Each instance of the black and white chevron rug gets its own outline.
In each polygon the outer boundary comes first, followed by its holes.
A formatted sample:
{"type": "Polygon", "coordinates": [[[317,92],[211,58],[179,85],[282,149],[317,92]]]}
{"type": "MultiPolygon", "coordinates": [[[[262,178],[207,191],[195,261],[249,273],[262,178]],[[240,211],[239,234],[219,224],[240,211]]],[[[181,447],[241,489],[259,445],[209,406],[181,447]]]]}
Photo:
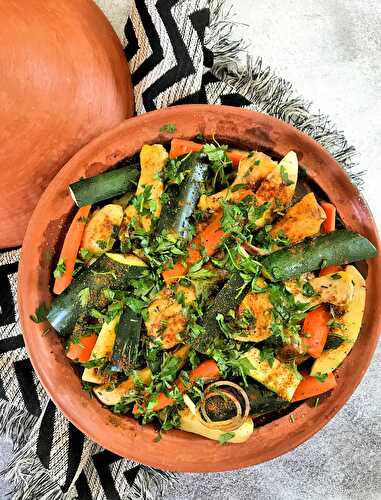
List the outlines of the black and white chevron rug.
{"type": "MultiPolygon", "coordinates": [[[[348,146],[342,134],[337,132],[326,117],[312,114],[302,99],[295,95],[289,83],[273,74],[271,70],[263,67],[260,58],[255,61],[248,57],[244,64],[236,62],[245,55],[241,43],[231,39],[232,26],[230,12],[222,0],[134,0],[125,28],[127,43],[125,53],[130,65],[135,95],[136,110],[138,114],[176,104],[191,103],[209,103],[248,107],[275,116],[292,124],[313,137],[329,150],[337,160],[350,174],[357,184],[362,176],[355,173],[352,161],[353,149],[348,146]]],[[[47,395],[36,377],[26,351],[18,320],[16,295],[19,249],[0,253],[0,436],[12,438],[16,455],[2,475],[15,486],[12,498],[30,500],[86,499],[109,500],[144,498],[160,498],[168,481],[177,480],[175,476],[123,459],[91,442],[61,415],[47,395]]]]}

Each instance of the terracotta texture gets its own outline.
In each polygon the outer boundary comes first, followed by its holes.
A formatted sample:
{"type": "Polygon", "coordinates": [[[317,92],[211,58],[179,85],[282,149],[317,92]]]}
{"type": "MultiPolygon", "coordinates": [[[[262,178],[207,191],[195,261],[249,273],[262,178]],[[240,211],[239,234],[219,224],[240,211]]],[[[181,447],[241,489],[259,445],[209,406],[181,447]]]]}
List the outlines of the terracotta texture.
{"type": "Polygon", "coordinates": [[[0,102],[0,184],[1,188],[0,207],[0,248],[15,246],[21,244],[28,221],[43,191],[60,168],[83,146],[95,137],[115,126],[133,114],[133,96],[128,66],[120,43],[110,24],[92,0],[26,0],[0,0],[0,17],[2,24],[0,31],[0,69],[1,79],[0,102]]]}
{"type": "Polygon", "coordinates": [[[277,156],[283,155],[291,149],[296,150],[301,164],[335,204],[346,226],[366,236],[380,249],[379,241],[374,222],[365,202],[342,170],[329,154],[310,138],[288,125],[268,116],[243,109],[220,106],[190,105],[170,108],[131,119],[86,146],[60,171],[43,195],[34,213],[24,240],[19,279],[19,306],[26,345],[36,371],[44,386],[63,413],[90,438],[117,454],[163,469],[182,471],[222,471],[257,464],[285,453],[299,445],[323,427],[347,401],[364,375],[376,346],[380,324],[381,286],[381,257],[371,260],[365,266],[367,278],[367,300],[362,332],[352,352],[338,371],[338,386],[330,395],[323,397],[317,408],[308,402],[300,405],[293,413],[295,419],[294,423],[286,416],[257,429],[246,444],[221,446],[218,443],[179,431],[171,431],[158,443],[154,443],[155,432],[151,426],[140,426],[133,418],[114,415],[95,399],[90,399],[81,389],[80,381],[64,354],[61,342],[53,331],[46,336],[40,335],[46,325],[36,325],[28,317],[41,302],[50,302],[49,275],[58,253],[69,217],[73,215],[73,204],[68,193],[67,185],[82,176],[93,175],[107,169],[117,161],[138,152],[144,143],[167,142],[172,136],[191,138],[200,132],[209,138],[213,133],[223,143],[229,143],[253,149],[258,147],[277,156]],[[178,127],[174,134],[160,133],[159,128],[166,123],[174,123],[178,127]]]}

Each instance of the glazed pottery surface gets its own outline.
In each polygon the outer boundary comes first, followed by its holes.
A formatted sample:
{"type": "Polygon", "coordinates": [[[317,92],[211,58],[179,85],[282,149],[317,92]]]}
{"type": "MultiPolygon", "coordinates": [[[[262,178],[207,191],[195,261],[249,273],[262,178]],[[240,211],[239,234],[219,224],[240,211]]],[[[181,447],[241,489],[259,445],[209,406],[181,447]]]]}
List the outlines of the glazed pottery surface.
{"type": "Polygon", "coordinates": [[[30,320],[29,316],[41,302],[49,303],[52,297],[49,287],[50,273],[56,261],[66,229],[74,213],[73,203],[68,192],[68,184],[84,176],[91,176],[108,169],[118,161],[138,152],[144,143],[168,142],[172,137],[191,138],[200,133],[207,137],[216,136],[220,142],[250,149],[260,149],[280,157],[292,149],[297,153],[301,165],[335,204],[342,219],[347,227],[364,235],[380,248],[375,224],[364,201],[341,168],[326,151],[310,138],[287,124],[265,115],[242,109],[222,106],[186,105],[153,112],[129,120],[95,140],[76,154],[56,176],[41,198],[31,220],[25,237],[19,275],[19,306],[26,345],[34,367],[42,383],[58,407],[81,431],[104,447],[120,455],[161,469],[183,471],[216,471],[229,470],[260,463],[290,451],[322,428],[346,402],[361,380],[368,366],[377,342],[380,324],[381,282],[381,257],[367,261],[362,268],[367,284],[367,301],[361,334],[351,353],[337,372],[338,386],[328,395],[322,397],[318,406],[307,401],[293,411],[293,422],[286,416],[256,429],[248,442],[238,445],[230,444],[223,446],[199,436],[175,430],[165,434],[161,442],[153,443],[156,434],[152,426],[141,426],[131,417],[115,415],[81,390],[81,381],[65,355],[61,342],[55,332],[42,336],[45,325],[37,325],[30,320]],[[173,134],[161,133],[160,126],[172,122],[177,128],[173,134]]]}
{"type": "Polygon", "coordinates": [[[0,69],[1,79],[0,102],[0,183],[1,187],[0,208],[0,248],[16,246],[21,244],[29,218],[43,191],[61,167],[83,146],[103,132],[112,128],[133,114],[133,95],[128,66],[120,43],[109,22],[92,0],[0,0],[0,69]]]}

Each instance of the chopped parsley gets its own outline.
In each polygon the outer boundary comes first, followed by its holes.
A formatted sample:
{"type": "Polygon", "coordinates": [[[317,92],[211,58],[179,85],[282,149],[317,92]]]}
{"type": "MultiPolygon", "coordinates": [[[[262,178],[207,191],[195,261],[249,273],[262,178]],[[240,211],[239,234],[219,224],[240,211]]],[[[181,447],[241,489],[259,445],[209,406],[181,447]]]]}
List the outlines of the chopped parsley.
{"type": "Polygon", "coordinates": [[[160,132],[165,132],[172,133],[176,131],[177,129],[176,125],[172,123],[167,123],[160,127],[160,132]]]}
{"type": "Polygon", "coordinates": [[[218,439],[220,445],[223,445],[227,443],[233,438],[235,437],[235,433],[233,432],[228,432],[221,434],[218,439]]]}
{"type": "Polygon", "coordinates": [[[38,323],[44,322],[47,318],[47,315],[49,311],[49,308],[43,303],[36,308],[35,313],[36,314],[31,315],[30,318],[33,322],[38,323]]]}
{"type": "Polygon", "coordinates": [[[329,374],[320,373],[318,373],[313,377],[317,380],[321,383],[322,383],[327,379],[328,375],[329,374]]]}
{"type": "Polygon", "coordinates": [[[65,262],[63,258],[60,258],[53,273],[54,278],[57,279],[62,277],[66,270],[66,266],[65,262]]]}

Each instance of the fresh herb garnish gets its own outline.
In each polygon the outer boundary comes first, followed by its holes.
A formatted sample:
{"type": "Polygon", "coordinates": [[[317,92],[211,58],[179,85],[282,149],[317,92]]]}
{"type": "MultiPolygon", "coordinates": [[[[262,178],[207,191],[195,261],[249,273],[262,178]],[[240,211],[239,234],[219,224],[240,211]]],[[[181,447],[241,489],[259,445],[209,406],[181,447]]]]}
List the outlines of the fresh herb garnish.
{"type": "Polygon", "coordinates": [[[320,382],[322,383],[327,379],[328,375],[329,374],[322,373],[318,373],[314,375],[314,379],[315,378],[320,382]]]}
{"type": "Polygon", "coordinates": [[[160,127],[160,132],[167,132],[172,133],[176,131],[177,129],[176,125],[172,123],[167,123],[160,127]]]}
{"type": "Polygon", "coordinates": [[[86,288],[83,288],[78,294],[79,300],[82,307],[86,307],[88,304],[90,297],[90,290],[87,286],[86,288]]]}
{"type": "Polygon", "coordinates": [[[35,314],[31,315],[30,314],[30,318],[33,322],[38,323],[44,322],[47,318],[47,315],[49,311],[49,308],[43,303],[37,307],[35,311],[35,314]]]}
{"type": "Polygon", "coordinates": [[[66,270],[66,265],[64,259],[60,258],[53,273],[54,278],[61,278],[65,272],[66,270]]]}
{"type": "Polygon", "coordinates": [[[228,432],[221,434],[218,439],[220,445],[223,445],[227,443],[233,438],[235,437],[235,433],[233,432],[228,432]]]}

